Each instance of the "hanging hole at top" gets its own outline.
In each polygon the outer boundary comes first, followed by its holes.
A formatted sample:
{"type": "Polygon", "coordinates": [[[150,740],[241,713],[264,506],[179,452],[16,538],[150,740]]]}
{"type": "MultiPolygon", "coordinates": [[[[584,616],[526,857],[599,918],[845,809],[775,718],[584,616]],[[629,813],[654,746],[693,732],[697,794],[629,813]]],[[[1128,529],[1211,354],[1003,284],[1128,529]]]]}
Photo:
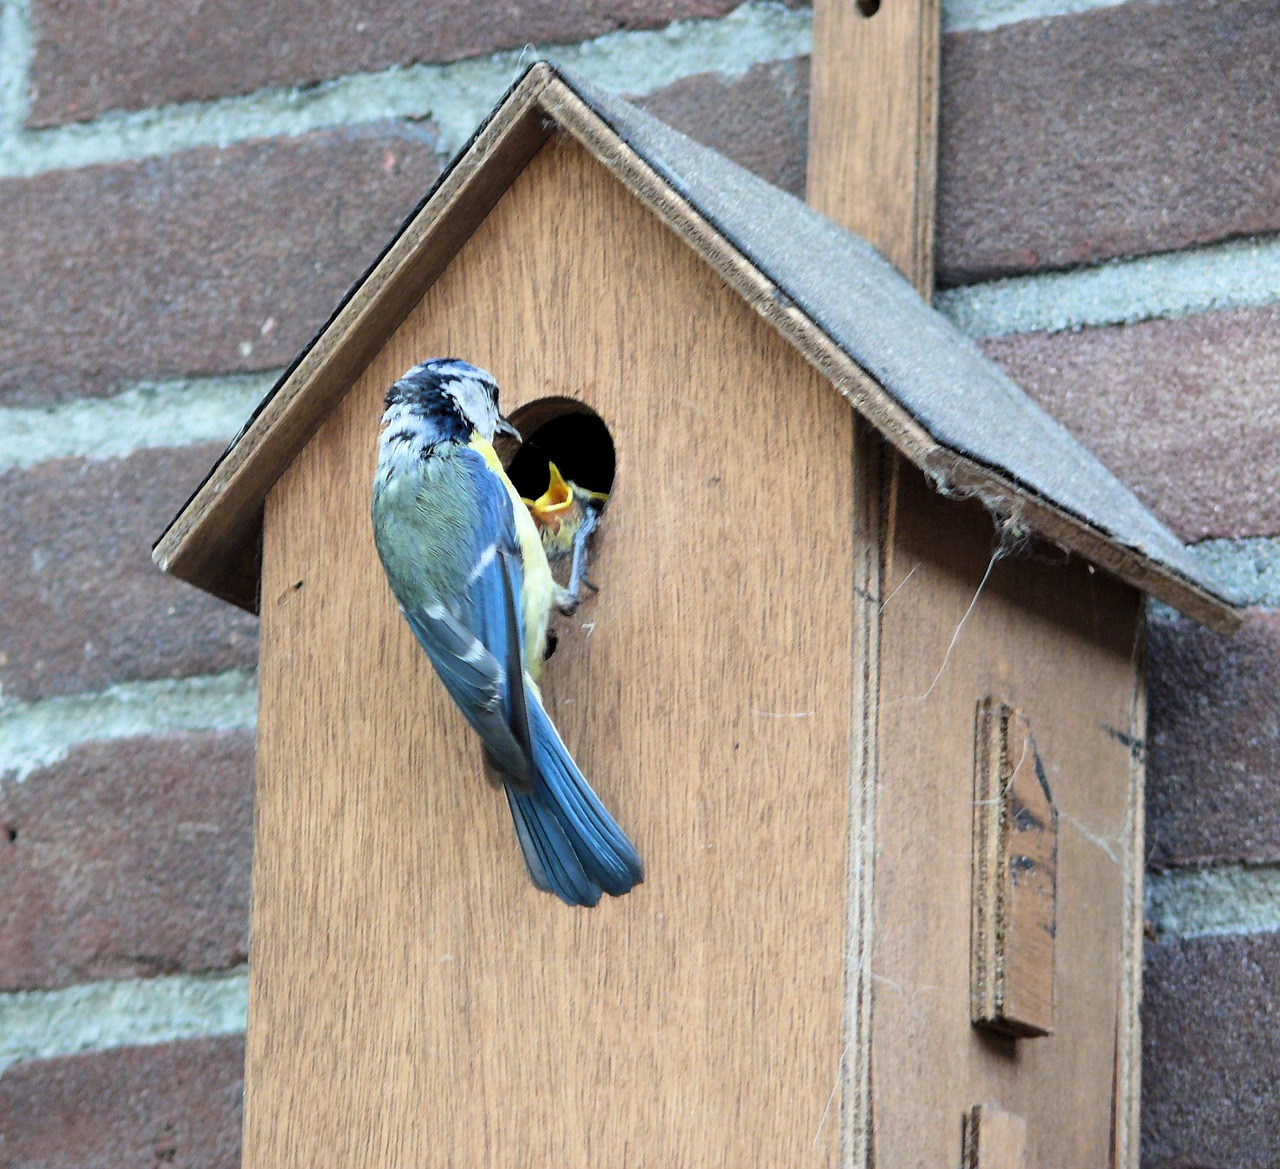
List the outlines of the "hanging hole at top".
{"type": "Polygon", "coordinates": [[[881,0],[855,0],[855,6],[860,15],[865,18],[869,18],[875,15],[879,10],[881,6],[881,0]]]}

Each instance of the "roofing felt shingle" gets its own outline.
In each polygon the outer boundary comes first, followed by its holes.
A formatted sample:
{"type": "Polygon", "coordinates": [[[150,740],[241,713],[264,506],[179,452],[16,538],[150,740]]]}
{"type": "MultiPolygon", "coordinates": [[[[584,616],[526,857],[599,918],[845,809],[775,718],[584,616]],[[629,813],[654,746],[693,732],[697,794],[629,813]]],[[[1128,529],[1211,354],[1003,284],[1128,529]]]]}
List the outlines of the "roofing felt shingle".
{"type": "Polygon", "coordinates": [[[548,135],[560,130],[571,134],[668,223],[845,393],[859,410],[944,490],[978,495],[992,507],[1205,621],[1226,628],[1239,622],[1228,595],[1191,553],[1109,471],[941,315],[873,247],[795,198],[632,106],[563,71],[539,63],[517,82],[380,257],[278,384],[155,548],[160,565],[242,604],[250,603],[242,583],[258,571],[251,550],[235,552],[230,543],[253,544],[259,534],[261,501],[346,386],[333,371],[332,353],[375,349],[408,310],[405,275],[416,262],[425,274],[412,286],[419,297],[548,135]],[[220,533],[228,547],[194,554],[191,542],[220,533]],[[218,509],[233,513],[228,524],[205,522],[218,509]],[[214,565],[239,554],[239,572],[214,565]],[[371,312],[380,297],[393,305],[386,313],[371,312]]]}
{"type": "MultiPolygon", "coordinates": [[[[1003,473],[1132,548],[1225,599],[1225,593],[1195,557],[1119,480],[946,319],[923,300],[912,285],[865,240],[847,231],[797,199],[632,106],[562,71],[560,76],[634,149],[908,411],[939,444],[1003,473]]],[[[927,468],[945,485],[945,466],[927,468]]]]}

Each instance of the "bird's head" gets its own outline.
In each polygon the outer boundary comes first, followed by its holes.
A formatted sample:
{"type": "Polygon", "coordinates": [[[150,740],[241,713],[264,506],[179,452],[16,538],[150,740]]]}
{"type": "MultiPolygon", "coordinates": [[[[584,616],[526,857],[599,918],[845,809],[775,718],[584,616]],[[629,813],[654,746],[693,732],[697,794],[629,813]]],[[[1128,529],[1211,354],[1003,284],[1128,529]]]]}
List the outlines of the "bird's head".
{"type": "Polygon", "coordinates": [[[498,385],[490,373],[460,359],[445,358],[426,361],[413,367],[394,383],[386,395],[384,421],[388,425],[399,416],[409,413],[429,422],[441,437],[464,440],[475,432],[491,444],[496,433],[506,433],[519,440],[519,432],[501,414],[498,407],[498,385]]]}

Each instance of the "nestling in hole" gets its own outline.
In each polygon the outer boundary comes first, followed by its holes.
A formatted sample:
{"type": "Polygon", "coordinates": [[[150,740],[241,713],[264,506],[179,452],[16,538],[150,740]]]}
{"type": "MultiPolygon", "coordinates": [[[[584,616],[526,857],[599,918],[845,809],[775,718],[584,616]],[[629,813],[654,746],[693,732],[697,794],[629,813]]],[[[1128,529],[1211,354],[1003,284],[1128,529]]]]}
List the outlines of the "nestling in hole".
{"type": "Polygon", "coordinates": [[[509,475],[532,515],[553,569],[569,560],[568,592],[577,598],[583,584],[595,591],[596,586],[587,576],[587,547],[606,507],[616,470],[616,452],[607,427],[600,417],[583,405],[568,399],[543,399],[514,412],[511,419],[525,439],[519,449],[499,449],[509,475]]]}

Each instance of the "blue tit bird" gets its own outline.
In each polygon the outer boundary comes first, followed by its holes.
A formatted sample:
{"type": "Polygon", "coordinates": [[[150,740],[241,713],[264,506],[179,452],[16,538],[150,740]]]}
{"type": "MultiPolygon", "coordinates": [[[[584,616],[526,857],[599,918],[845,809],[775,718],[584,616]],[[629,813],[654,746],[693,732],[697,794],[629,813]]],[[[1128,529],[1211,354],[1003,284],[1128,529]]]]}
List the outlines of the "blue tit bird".
{"type": "Polygon", "coordinates": [[[586,575],[588,541],[594,532],[608,500],[608,493],[592,491],[565,479],[555,463],[548,461],[549,487],[537,500],[521,499],[533,518],[549,562],[555,562],[571,556],[570,580],[567,588],[571,598],[576,601],[583,583],[594,590],[595,586],[586,575]]]}
{"type": "Polygon", "coordinates": [[[506,474],[491,444],[498,431],[520,437],[498,409],[498,386],[490,374],[460,359],[437,359],[414,366],[387,391],[373,492],[372,517],[375,545],[400,609],[452,699],[482,740],[488,759],[501,778],[532,883],[571,905],[595,906],[603,892],[620,897],[644,879],[636,849],[601,803],[569,753],[545,709],[535,679],[543,661],[551,609],[575,603],[555,581],[533,520],[506,474]]]}

